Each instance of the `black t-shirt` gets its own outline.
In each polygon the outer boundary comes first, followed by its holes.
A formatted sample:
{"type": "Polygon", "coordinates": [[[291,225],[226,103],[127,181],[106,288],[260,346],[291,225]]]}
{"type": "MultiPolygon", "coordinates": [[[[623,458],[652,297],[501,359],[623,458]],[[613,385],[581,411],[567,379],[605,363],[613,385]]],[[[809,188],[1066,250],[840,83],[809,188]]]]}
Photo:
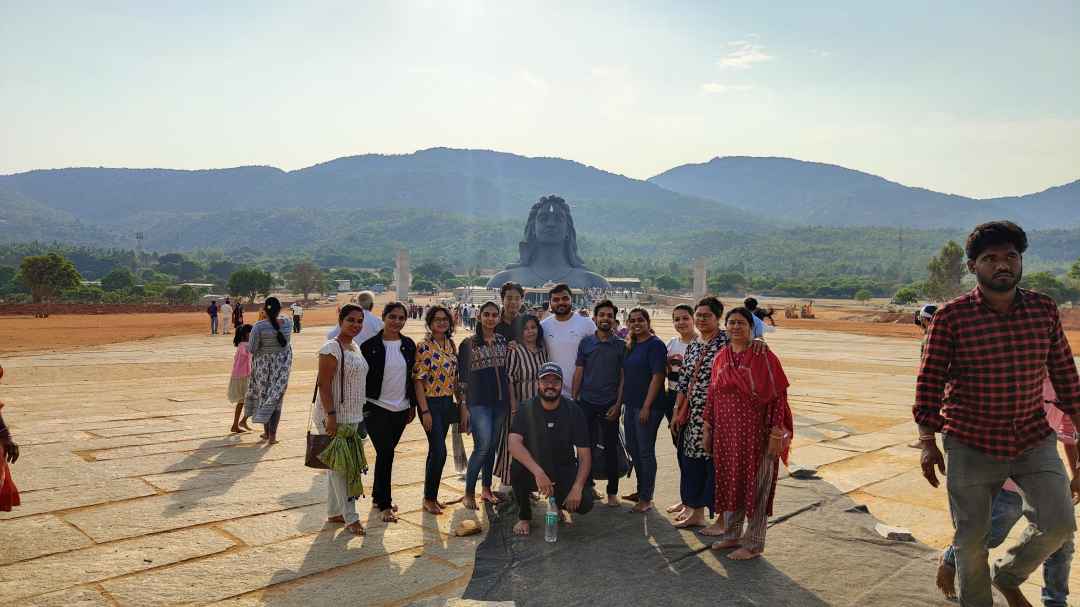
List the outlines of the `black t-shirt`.
{"type": "Polygon", "coordinates": [[[588,437],[588,428],[586,420],[579,407],[572,401],[563,398],[556,410],[550,411],[543,408],[538,397],[526,403],[526,407],[536,407],[540,413],[539,418],[544,426],[536,437],[530,435],[529,415],[524,406],[513,419],[510,432],[522,435],[533,457],[543,466],[544,457],[531,449],[546,448],[550,454],[550,462],[556,466],[576,464],[576,448],[590,448],[588,437]]]}

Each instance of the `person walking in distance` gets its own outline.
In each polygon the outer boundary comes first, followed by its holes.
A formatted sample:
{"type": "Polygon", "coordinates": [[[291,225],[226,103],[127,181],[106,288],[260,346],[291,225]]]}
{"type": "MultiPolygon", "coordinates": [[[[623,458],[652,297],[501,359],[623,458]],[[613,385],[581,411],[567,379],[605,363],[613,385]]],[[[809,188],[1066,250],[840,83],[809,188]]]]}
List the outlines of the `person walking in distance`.
{"type": "Polygon", "coordinates": [[[230,327],[232,320],[233,308],[228,297],[226,297],[223,303],[219,308],[219,318],[224,319],[221,323],[222,334],[226,335],[230,334],[230,327]]]}
{"type": "MultiPolygon", "coordinates": [[[[541,320],[549,361],[559,365],[565,378],[573,378],[575,371],[579,344],[586,336],[594,334],[597,328],[592,320],[573,313],[571,289],[565,284],[558,284],[549,291],[549,305],[552,315],[541,320]]],[[[563,395],[572,399],[572,385],[568,382],[563,382],[563,395]]]]}
{"type": "Polygon", "coordinates": [[[297,334],[301,333],[301,324],[304,310],[300,302],[294,301],[290,307],[292,314],[292,319],[294,331],[297,334]]]}
{"type": "Polygon", "coordinates": [[[530,535],[532,514],[530,493],[538,490],[543,497],[554,496],[563,517],[568,513],[587,514],[592,508],[591,453],[586,422],[580,408],[572,401],[562,396],[562,371],[558,365],[548,362],[540,368],[538,384],[538,395],[523,404],[511,427],[510,450],[513,457],[512,483],[514,496],[518,507],[518,522],[514,527],[514,534],[530,535]]]}
{"type": "Polygon", "coordinates": [[[991,585],[999,590],[1011,607],[1030,605],[1019,589],[1031,573],[1074,536],[1076,525],[1071,495],[1080,497],[1080,476],[1068,479],[1043,408],[1043,379],[1048,375],[1059,400],[1058,408],[1080,426],[1080,379],[1055,303],[1049,296],[1019,288],[1028,241],[1025,232],[1013,222],[997,221],[978,225],[966,239],[967,269],[976,276],[976,288],[940,307],[931,323],[918,375],[913,413],[920,432],[922,473],[932,487],[940,486],[936,472],[947,473],[946,485],[954,528],[954,545],[960,603],[966,607],[990,607],[994,602],[991,585]],[[986,542],[991,529],[992,500],[1008,478],[1020,488],[1030,523],[1017,544],[990,567],[986,542]],[[944,456],[935,441],[937,432],[943,433],[944,456]]]}
{"type": "Polygon", "coordinates": [[[219,309],[215,300],[211,302],[206,311],[210,319],[211,334],[217,334],[218,330],[218,317],[219,309]]]}
{"type": "Polygon", "coordinates": [[[623,380],[623,365],[626,354],[625,342],[617,338],[612,331],[618,308],[609,300],[605,299],[597,303],[593,312],[597,328],[593,334],[584,337],[579,343],[572,386],[572,396],[580,408],[588,424],[590,444],[603,444],[605,457],[603,461],[593,462],[593,466],[602,467],[606,478],[606,506],[618,507],[619,465],[618,453],[621,448],[618,425],[622,400],[623,380]]]}
{"type": "Polygon", "coordinates": [[[233,328],[236,329],[245,324],[244,322],[243,305],[242,300],[239,296],[232,311],[231,321],[233,328]]]}

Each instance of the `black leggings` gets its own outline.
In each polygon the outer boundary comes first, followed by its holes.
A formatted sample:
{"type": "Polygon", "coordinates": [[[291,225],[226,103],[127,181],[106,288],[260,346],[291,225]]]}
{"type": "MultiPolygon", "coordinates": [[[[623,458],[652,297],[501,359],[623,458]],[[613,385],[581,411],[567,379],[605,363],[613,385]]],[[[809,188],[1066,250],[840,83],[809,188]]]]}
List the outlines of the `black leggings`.
{"type": "Polygon", "coordinates": [[[391,477],[395,450],[407,423],[409,411],[391,412],[377,405],[367,404],[364,408],[364,417],[367,430],[376,451],[372,497],[374,505],[380,510],[388,509],[392,506],[391,489],[391,477]]]}

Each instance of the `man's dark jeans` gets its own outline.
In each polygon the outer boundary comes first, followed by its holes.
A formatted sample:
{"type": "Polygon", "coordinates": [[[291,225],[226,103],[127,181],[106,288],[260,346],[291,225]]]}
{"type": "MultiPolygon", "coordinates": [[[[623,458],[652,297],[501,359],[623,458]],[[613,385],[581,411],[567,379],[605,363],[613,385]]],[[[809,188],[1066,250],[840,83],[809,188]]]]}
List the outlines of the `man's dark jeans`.
{"type": "Polygon", "coordinates": [[[603,435],[604,461],[592,461],[592,467],[602,466],[607,478],[606,495],[613,496],[618,494],[619,480],[618,462],[619,438],[619,427],[618,420],[610,421],[606,419],[607,412],[614,403],[603,405],[597,405],[583,401],[578,402],[588,421],[590,445],[598,444],[601,432],[603,435]]]}

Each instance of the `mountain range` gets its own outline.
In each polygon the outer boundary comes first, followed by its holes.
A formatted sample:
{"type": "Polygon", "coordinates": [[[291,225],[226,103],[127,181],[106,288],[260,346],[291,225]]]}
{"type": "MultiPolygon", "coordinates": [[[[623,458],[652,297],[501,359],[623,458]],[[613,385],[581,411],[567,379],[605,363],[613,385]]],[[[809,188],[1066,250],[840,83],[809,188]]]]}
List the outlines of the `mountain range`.
{"type": "Polygon", "coordinates": [[[497,262],[513,256],[530,205],[543,195],[557,193],[571,202],[576,226],[583,239],[592,242],[678,239],[688,232],[750,234],[805,225],[843,227],[870,226],[961,229],[989,219],[1010,218],[1029,228],[1060,228],[1080,225],[1080,181],[1024,196],[980,200],[901,185],[881,177],[833,165],[784,158],[728,157],[676,167],[647,180],[633,179],[566,159],[529,157],[493,151],[435,148],[402,155],[365,155],[345,157],[295,171],[259,166],[206,170],[95,168],[48,169],[0,176],[0,243],[55,240],[73,244],[133,247],[135,232],[143,232],[148,250],[186,250],[208,247],[306,248],[339,244],[360,247],[412,247],[438,241],[441,247],[482,248],[497,262]]]}

